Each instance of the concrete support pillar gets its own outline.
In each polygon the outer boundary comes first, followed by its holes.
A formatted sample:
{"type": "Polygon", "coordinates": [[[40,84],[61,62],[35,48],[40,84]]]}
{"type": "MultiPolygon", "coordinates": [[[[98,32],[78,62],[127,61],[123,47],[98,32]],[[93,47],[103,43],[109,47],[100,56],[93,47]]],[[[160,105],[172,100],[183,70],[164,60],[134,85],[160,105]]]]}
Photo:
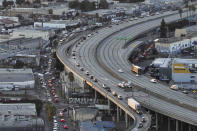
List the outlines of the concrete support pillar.
{"type": "Polygon", "coordinates": [[[170,131],[170,121],[171,121],[169,116],[168,119],[168,131],[170,131]]]}
{"type": "Polygon", "coordinates": [[[183,131],[183,122],[180,121],[181,127],[181,131],[183,131]]]}
{"type": "Polygon", "coordinates": [[[110,101],[108,98],[108,108],[109,106],[108,115],[112,114],[111,113],[110,102],[110,101]]]}
{"type": "Polygon", "coordinates": [[[176,121],[176,131],[179,131],[179,121],[178,120],[174,120],[176,121]]]}
{"type": "Polygon", "coordinates": [[[125,117],[126,129],[128,126],[128,116],[126,112],[125,113],[125,117]]]}
{"type": "Polygon", "coordinates": [[[95,102],[96,104],[97,96],[97,91],[95,89],[95,102]]]}
{"type": "Polygon", "coordinates": [[[190,124],[188,125],[189,131],[191,131],[191,125],[190,124]]]}
{"type": "Polygon", "coordinates": [[[155,113],[156,117],[156,131],[158,131],[158,113],[155,113]]]}
{"type": "Polygon", "coordinates": [[[160,122],[163,123],[163,115],[160,115],[160,122]]]}
{"type": "Polygon", "coordinates": [[[117,105],[117,122],[119,122],[119,107],[117,105]]]}
{"type": "Polygon", "coordinates": [[[122,116],[122,109],[120,107],[120,116],[122,116]]]}

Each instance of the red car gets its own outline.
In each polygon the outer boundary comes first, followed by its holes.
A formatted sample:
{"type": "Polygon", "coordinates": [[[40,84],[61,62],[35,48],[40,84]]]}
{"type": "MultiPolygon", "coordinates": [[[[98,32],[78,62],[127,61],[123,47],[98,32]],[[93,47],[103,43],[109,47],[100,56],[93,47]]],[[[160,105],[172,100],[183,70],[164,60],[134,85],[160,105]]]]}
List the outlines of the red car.
{"type": "Polygon", "coordinates": [[[51,90],[51,94],[53,94],[55,91],[56,90],[51,90]]]}
{"type": "Polygon", "coordinates": [[[68,129],[69,128],[68,125],[64,125],[64,129],[68,129]]]}
{"type": "Polygon", "coordinates": [[[65,120],[63,119],[59,120],[62,122],[65,122],[65,120]]]}

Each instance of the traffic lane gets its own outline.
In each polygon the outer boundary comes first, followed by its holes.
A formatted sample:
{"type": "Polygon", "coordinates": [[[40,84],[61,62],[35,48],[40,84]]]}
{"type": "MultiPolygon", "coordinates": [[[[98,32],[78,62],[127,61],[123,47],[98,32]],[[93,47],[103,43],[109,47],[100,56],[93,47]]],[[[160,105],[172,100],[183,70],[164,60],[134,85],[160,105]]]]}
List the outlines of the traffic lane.
{"type": "MultiPolygon", "coordinates": [[[[120,90],[120,89],[115,88],[116,92],[119,92],[120,95],[120,92],[123,90],[120,90]],[[118,90],[118,91],[117,91],[118,90]]],[[[91,48],[89,49],[90,50],[92,51],[92,49],[91,48]]],[[[116,99],[117,97],[115,97],[116,99]]],[[[84,51],[81,51],[84,52],[84,51]]],[[[122,101],[122,100],[119,100],[122,101]]],[[[92,47],[92,46],[91,46],[92,47]]],[[[87,48],[87,47],[86,48],[87,48]]],[[[89,54],[89,53],[88,53],[89,54]]],[[[91,55],[92,56],[92,55],[91,55]]],[[[101,85],[100,85],[101,86],[101,85]]],[[[123,96],[123,95],[122,95],[123,96]]],[[[126,97],[126,96],[125,97],[126,97]]],[[[127,102],[126,103],[127,103],[127,102]]]]}
{"type": "MultiPolygon", "coordinates": [[[[113,65],[117,65],[115,64],[110,64],[113,65]]],[[[125,64],[121,64],[121,66],[123,65],[125,64]]],[[[107,52],[109,52],[108,50],[107,52]]],[[[103,54],[102,52],[101,54],[103,54]]],[[[108,45],[108,44],[107,43],[107,45],[108,45]]],[[[111,48],[110,49],[111,51],[111,48]]],[[[119,54],[120,54],[120,53],[119,52],[119,54]]],[[[117,60],[116,59],[116,61],[117,61],[117,60]]],[[[117,72],[117,69],[116,70],[117,72]]],[[[129,70],[130,70],[130,69],[129,68],[129,70]]],[[[148,81],[149,81],[149,80],[148,79],[148,81]]],[[[146,82],[147,82],[147,81],[146,80],[146,82]]]]}

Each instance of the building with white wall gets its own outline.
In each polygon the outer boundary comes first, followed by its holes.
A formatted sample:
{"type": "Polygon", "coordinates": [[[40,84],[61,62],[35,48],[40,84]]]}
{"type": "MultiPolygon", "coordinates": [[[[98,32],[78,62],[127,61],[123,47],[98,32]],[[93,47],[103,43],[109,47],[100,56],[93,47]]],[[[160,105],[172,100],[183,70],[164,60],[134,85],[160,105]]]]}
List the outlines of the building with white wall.
{"type": "Polygon", "coordinates": [[[172,79],[174,82],[183,83],[197,83],[197,59],[183,59],[175,58],[177,59],[173,59],[172,64],[172,79]]]}
{"type": "Polygon", "coordinates": [[[35,82],[33,74],[32,69],[19,69],[1,68],[0,71],[0,90],[12,90],[14,87],[18,89],[33,89],[34,87],[35,82]],[[9,88],[11,89],[8,89],[9,88]]]}
{"type": "Polygon", "coordinates": [[[18,103],[16,104],[0,104],[0,130],[3,131],[20,131],[24,130],[33,131],[44,131],[44,121],[40,118],[37,117],[36,105],[32,103],[18,103]]]}
{"type": "MultiPolygon", "coordinates": [[[[160,38],[155,40],[155,47],[159,53],[160,53],[177,54],[181,52],[182,49],[183,51],[183,49],[197,46],[197,33],[194,33],[190,34],[186,34],[185,36],[185,34],[179,37],[164,38],[160,38]]],[[[176,36],[180,36],[176,33],[175,32],[176,36]]]]}
{"type": "Polygon", "coordinates": [[[37,28],[53,29],[66,29],[67,26],[75,26],[79,24],[81,22],[77,20],[51,20],[53,21],[45,22],[34,22],[34,27],[37,28]]]}

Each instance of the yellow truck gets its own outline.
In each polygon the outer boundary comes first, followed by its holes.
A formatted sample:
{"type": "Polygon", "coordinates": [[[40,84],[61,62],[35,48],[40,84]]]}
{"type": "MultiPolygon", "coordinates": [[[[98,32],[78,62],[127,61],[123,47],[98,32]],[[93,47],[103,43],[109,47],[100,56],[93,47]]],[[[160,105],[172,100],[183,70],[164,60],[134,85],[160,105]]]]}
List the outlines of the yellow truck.
{"type": "Polygon", "coordinates": [[[131,69],[132,71],[139,75],[143,72],[142,71],[141,67],[140,67],[136,65],[132,64],[131,69]]]}

